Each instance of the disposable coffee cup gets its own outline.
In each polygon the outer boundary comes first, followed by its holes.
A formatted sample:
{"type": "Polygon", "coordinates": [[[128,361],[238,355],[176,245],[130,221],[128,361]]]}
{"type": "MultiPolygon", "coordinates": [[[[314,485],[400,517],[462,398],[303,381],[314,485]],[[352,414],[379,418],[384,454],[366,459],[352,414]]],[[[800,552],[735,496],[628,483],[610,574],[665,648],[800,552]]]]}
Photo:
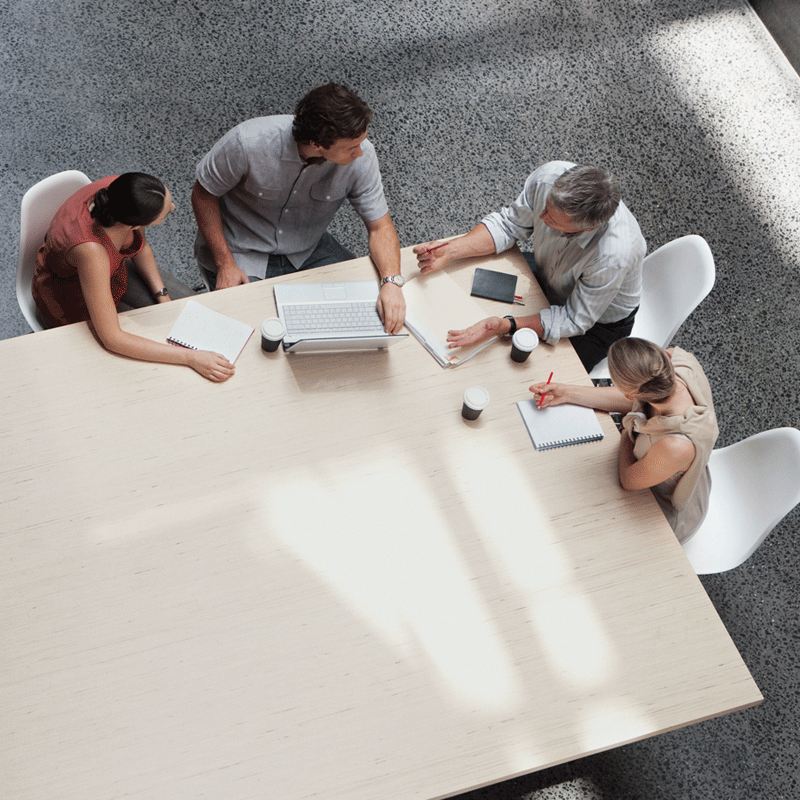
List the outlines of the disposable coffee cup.
{"type": "Polygon", "coordinates": [[[521,328],[515,332],[512,338],[511,358],[513,361],[521,363],[527,360],[530,354],[538,345],[539,339],[536,333],[530,328],[521,328]]]}
{"type": "Polygon", "coordinates": [[[261,330],[261,345],[263,350],[267,352],[275,352],[282,341],[285,334],[285,328],[283,322],[277,318],[269,318],[262,323],[261,330]]]}
{"type": "Polygon", "coordinates": [[[482,411],[488,404],[490,399],[488,391],[484,388],[480,386],[474,386],[469,388],[463,393],[462,416],[468,420],[474,420],[478,418],[482,411]]]}

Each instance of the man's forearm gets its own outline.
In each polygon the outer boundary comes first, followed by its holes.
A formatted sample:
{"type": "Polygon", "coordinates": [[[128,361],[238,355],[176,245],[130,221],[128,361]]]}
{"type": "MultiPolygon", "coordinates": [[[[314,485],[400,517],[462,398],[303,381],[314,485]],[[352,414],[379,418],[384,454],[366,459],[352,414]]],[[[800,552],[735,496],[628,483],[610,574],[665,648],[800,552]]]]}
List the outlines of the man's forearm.
{"type": "Polygon", "coordinates": [[[219,269],[236,265],[225,238],[221,212],[218,198],[204,189],[200,183],[196,181],[192,194],[192,205],[200,232],[210,250],[215,263],[219,269]]]}
{"type": "Polygon", "coordinates": [[[490,255],[496,252],[495,242],[485,225],[480,223],[465,235],[448,241],[446,247],[449,251],[448,255],[451,260],[490,255]]]}
{"type": "Polygon", "coordinates": [[[401,274],[399,237],[394,226],[390,219],[378,225],[368,226],[369,253],[381,278],[401,274]]]}
{"type": "Polygon", "coordinates": [[[544,332],[539,313],[537,314],[524,317],[516,317],[517,327],[520,328],[524,327],[532,329],[540,339],[544,339],[544,332]]]}

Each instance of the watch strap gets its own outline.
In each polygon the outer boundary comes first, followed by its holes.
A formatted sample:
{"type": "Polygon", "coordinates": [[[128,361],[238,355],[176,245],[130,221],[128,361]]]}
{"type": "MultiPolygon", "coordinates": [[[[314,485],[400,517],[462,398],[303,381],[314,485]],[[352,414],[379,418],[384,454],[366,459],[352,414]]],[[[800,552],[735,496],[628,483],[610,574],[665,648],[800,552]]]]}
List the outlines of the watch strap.
{"type": "Polygon", "coordinates": [[[517,329],[517,322],[515,318],[511,315],[507,315],[503,318],[510,320],[510,329],[506,335],[509,336],[513,336],[517,329]]]}

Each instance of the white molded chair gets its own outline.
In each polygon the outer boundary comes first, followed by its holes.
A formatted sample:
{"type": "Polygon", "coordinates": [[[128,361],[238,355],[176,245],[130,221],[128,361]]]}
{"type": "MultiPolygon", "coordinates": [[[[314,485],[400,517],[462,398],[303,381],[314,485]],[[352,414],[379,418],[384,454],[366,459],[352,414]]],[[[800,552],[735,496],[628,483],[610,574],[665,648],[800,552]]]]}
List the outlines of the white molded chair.
{"type": "Polygon", "coordinates": [[[79,171],[69,170],[52,175],[37,183],[26,191],[21,203],[20,238],[16,277],[16,289],[18,304],[23,315],[34,332],[43,330],[31,292],[31,284],[36,262],[36,255],[44,240],[45,235],[57,210],[74,192],[92,182],[85,174],[79,171]]]}
{"type": "MultiPolygon", "coordinates": [[[[712,289],[715,279],[715,264],[710,248],[706,241],[699,235],[687,235],[664,245],[644,258],[642,276],[642,295],[639,310],[636,315],[631,336],[648,340],[662,347],[667,347],[680,326],[712,289]]],[[[594,379],[609,379],[607,359],[603,359],[591,370],[590,377],[594,379]]]]}
{"type": "Polygon", "coordinates": [[[761,432],[730,446],[713,451],[709,463],[712,482],[708,513],[699,530],[682,547],[697,574],[712,574],[733,569],[748,559],[775,527],[800,501],[800,430],[786,427],[761,432]]]}

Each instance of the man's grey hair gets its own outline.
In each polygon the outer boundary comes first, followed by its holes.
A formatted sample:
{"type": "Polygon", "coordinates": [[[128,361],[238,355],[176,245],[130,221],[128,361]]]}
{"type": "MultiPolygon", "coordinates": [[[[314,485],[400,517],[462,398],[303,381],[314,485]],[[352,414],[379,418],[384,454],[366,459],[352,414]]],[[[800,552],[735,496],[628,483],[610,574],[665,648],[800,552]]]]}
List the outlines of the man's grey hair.
{"type": "Polygon", "coordinates": [[[609,220],[616,211],[620,201],[620,194],[616,180],[613,175],[603,168],[592,166],[577,165],[569,169],[556,179],[548,198],[553,206],[570,217],[576,226],[587,229],[596,228],[609,220]]]}

